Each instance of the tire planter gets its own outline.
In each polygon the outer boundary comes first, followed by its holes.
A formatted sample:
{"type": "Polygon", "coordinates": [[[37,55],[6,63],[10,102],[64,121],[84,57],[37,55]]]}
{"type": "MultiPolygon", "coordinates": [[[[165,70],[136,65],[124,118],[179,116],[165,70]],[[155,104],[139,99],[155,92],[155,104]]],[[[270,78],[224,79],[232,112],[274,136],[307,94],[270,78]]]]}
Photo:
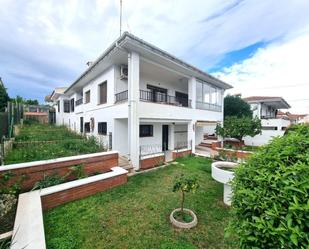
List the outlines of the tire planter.
{"type": "Polygon", "coordinates": [[[174,210],[173,210],[171,214],[170,215],[170,221],[175,227],[184,229],[188,229],[192,228],[196,226],[198,222],[197,219],[197,217],[193,211],[189,209],[185,209],[184,207],[183,211],[189,214],[193,217],[193,219],[192,221],[188,223],[177,221],[174,217],[174,213],[182,210],[180,209],[182,208],[178,208],[174,210]]]}

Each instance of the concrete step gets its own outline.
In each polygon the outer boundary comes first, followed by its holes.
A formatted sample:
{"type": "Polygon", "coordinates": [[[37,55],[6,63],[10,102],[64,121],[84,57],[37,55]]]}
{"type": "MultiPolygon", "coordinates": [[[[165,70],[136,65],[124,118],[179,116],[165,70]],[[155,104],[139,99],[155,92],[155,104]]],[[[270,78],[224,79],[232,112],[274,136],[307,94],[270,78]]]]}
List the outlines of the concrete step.
{"type": "Polygon", "coordinates": [[[206,140],[216,140],[219,139],[215,136],[211,136],[205,135],[202,137],[206,140]]]}
{"type": "Polygon", "coordinates": [[[129,172],[134,171],[134,169],[130,161],[129,159],[128,161],[128,158],[124,156],[119,156],[118,162],[118,166],[123,168],[129,171],[129,172]]]}
{"type": "Polygon", "coordinates": [[[204,147],[211,148],[212,144],[211,146],[211,143],[203,143],[203,142],[199,144],[200,147],[204,147]]]}

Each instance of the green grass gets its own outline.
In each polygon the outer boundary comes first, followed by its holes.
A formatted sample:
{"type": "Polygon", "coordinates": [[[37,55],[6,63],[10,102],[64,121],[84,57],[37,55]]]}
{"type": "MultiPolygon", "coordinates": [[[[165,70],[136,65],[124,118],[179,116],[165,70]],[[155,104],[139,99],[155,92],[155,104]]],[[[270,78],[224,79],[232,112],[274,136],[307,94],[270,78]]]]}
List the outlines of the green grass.
{"type": "Polygon", "coordinates": [[[59,127],[51,125],[39,125],[24,125],[19,134],[15,139],[16,142],[30,142],[26,144],[21,144],[17,143],[14,147],[12,151],[9,152],[5,159],[5,164],[9,164],[26,162],[40,160],[50,159],[60,157],[91,153],[103,151],[103,148],[98,145],[94,138],[87,139],[70,131],[66,128],[62,126],[59,127]],[[42,143],[31,143],[31,141],[42,141],[42,143]],[[44,143],[44,141],[56,141],[53,143],[44,143]]]}
{"type": "Polygon", "coordinates": [[[128,183],[124,185],[105,192],[100,193],[90,197],[63,205],[44,213],[45,234],[47,243],[47,248],[51,249],[90,248],[159,248],[166,249],[221,248],[237,248],[232,240],[224,240],[224,228],[228,225],[230,209],[223,204],[223,185],[216,182],[211,178],[210,160],[203,158],[188,157],[176,160],[180,163],[154,171],[130,177],[128,183]],[[189,230],[181,230],[173,228],[169,221],[169,215],[173,209],[180,207],[180,193],[172,192],[174,178],[182,173],[197,177],[200,187],[197,192],[186,196],[185,207],[193,210],[198,218],[198,226],[189,230]]]}

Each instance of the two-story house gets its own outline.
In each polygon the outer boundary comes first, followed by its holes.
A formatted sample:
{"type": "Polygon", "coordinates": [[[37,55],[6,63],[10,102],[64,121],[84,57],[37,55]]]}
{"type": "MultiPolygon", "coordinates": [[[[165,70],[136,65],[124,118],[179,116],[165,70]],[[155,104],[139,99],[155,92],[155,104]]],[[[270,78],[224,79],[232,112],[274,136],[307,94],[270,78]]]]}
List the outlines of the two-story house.
{"type": "Polygon", "coordinates": [[[282,116],[278,116],[279,109],[287,109],[291,106],[281,97],[252,96],[243,99],[250,105],[254,117],[258,117],[261,121],[262,127],[262,133],[253,137],[245,137],[244,140],[246,145],[260,146],[265,144],[269,142],[273,137],[278,136],[282,136],[285,130],[292,122],[286,117],[282,116]]]}
{"type": "Polygon", "coordinates": [[[88,69],[62,93],[53,100],[57,103],[56,112],[56,123],[60,125],[64,124],[74,131],[96,136],[111,149],[116,150],[122,155],[127,155],[135,169],[143,168],[147,159],[153,160],[164,157],[166,161],[177,152],[195,151],[195,146],[203,140],[203,125],[212,122],[223,122],[223,96],[225,90],[231,88],[231,86],[193,66],[158,48],[128,33],[124,33],[95,61],[89,64],[88,69]]]}

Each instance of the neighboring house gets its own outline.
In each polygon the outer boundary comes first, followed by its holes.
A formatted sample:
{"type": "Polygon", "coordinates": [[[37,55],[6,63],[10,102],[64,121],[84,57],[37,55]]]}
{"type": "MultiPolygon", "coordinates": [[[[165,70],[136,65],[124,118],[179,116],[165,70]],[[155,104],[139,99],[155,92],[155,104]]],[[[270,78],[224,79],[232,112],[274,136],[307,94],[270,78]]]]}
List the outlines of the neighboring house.
{"type": "Polygon", "coordinates": [[[165,157],[165,161],[174,156],[175,151],[195,151],[195,145],[200,143],[203,139],[203,126],[209,122],[223,122],[223,97],[225,89],[231,88],[231,86],[221,81],[154,46],[126,32],[115,41],[95,62],[88,63],[89,67],[64,92],[53,99],[56,104],[56,120],[58,125],[66,125],[77,132],[96,136],[111,149],[116,150],[122,155],[127,155],[135,169],[139,169],[145,160],[165,157]]]}
{"type": "Polygon", "coordinates": [[[23,114],[23,119],[26,120],[36,120],[40,123],[44,124],[48,124],[49,122],[50,110],[50,106],[42,105],[24,105],[23,114]]]}
{"type": "Polygon", "coordinates": [[[263,145],[267,143],[274,137],[283,135],[285,130],[291,123],[288,117],[282,116],[278,116],[279,109],[287,109],[291,106],[281,97],[252,96],[251,97],[243,98],[250,106],[253,112],[253,116],[261,119],[262,126],[262,130],[261,134],[253,137],[244,137],[245,144],[249,145],[258,146],[263,145]]]}
{"type": "Polygon", "coordinates": [[[278,111],[277,116],[277,118],[285,118],[290,120],[291,124],[297,124],[301,123],[301,121],[308,115],[306,114],[293,114],[289,112],[286,112],[278,111]]]}
{"type": "Polygon", "coordinates": [[[309,115],[307,115],[303,117],[299,122],[301,124],[309,124],[309,115]]]}

